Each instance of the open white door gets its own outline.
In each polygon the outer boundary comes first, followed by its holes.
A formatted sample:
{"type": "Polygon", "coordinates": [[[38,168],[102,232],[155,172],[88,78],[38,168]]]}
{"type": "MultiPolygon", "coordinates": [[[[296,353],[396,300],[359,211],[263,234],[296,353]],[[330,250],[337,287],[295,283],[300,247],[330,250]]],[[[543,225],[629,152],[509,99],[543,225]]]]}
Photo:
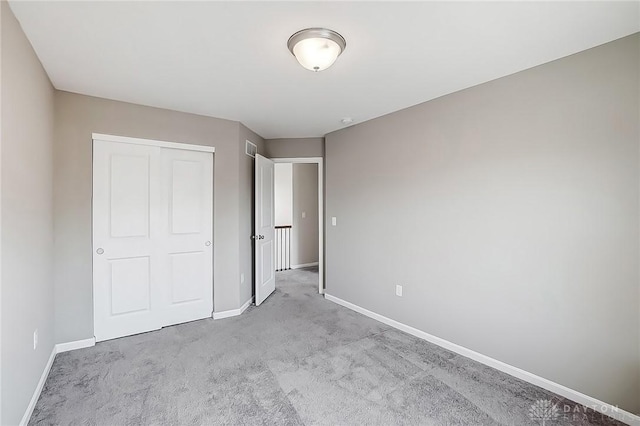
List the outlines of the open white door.
{"type": "Polygon", "coordinates": [[[257,307],[275,290],[275,244],[274,240],[275,232],[274,173],[274,162],[256,153],[255,162],[255,233],[254,237],[255,245],[255,303],[257,307]]]}

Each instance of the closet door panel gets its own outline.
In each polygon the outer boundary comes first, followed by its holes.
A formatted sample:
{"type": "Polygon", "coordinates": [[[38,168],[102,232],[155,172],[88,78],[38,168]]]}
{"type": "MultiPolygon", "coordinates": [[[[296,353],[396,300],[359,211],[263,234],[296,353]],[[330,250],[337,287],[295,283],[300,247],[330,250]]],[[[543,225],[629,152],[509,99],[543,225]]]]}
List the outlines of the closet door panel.
{"type": "Polygon", "coordinates": [[[165,246],[164,274],[167,278],[163,289],[165,314],[163,315],[164,325],[172,324],[211,317],[213,309],[212,289],[213,284],[213,157],[211,153],[170,149],[163,149],[161,154],[162,160],[162,204],[168,206],[164,213],[161,231],[165,246]]]}
{"type": "Polygon", "coordinates": [[[94,333],[98,341],[154,330],[161,326],[157,313],[161,303],[160,293],[154,290],[153,285],[159,278],[154,271],[158,256],[153,229],[159,222],[160,196],[154,181],[158,181],[160,168],[160,148],[95,140],[94,144],[93,217],[94,327],[94,333]]]}

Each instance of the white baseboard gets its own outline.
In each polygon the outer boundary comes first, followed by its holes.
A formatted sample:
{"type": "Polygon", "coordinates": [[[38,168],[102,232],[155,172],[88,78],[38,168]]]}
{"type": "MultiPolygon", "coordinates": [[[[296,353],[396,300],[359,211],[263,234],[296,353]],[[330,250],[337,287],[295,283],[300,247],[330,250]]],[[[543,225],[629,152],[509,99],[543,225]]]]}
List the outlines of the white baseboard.
{"type": "Polygon", "coordinates": [[[253,296],[243,304],[240,308],[240,314],[242,314],[253,302],[254,298],[253,296]]]}
{"type": "Polygon", "coordinates": [[[26,426],[28,423],[45,384],[48,376],[56,355],[56,347],[54,346],[52,350],[51,354],[43,371],[39,381],[25,412],[19,424],[21,426],[26,426]]]}
{"type": "Polygon", "coordinates": [[[252,297],[244,303],[240,308],[225,311],[217,312],[213,312],[213,318],[214,320],[227,318],[236,316],[240,315],[250,306],[253,301],[253,297],[252,297]]]}
{"type": "Polygon", "coordinates": [[[402,331],[474,360],[525,381],[560,395],[608,416],[635,426],[640,426],[640,416],[631,413],[587,395],[503,362],[474,351],[394,320],[371,311],[326,293],[325,294],[326,299],[402,331]]]}
{"type": "Polygon", "coordinates": [[[56,344],[55,348],[57,353],[61,353],[73,350],[85,348],[95,346],[96,340],[94,336],[93,338],[75,341],[63,343],[56,344]]]}
{"type": "Polygon", "coordinates": [[[308,263],[296,265],[291,265],[291,269],[299,269],[308,267],[317,266],[319,265],[319,262],[311,262],[313,263],[308,263]]]}
{"type": "Polygon", "coordinates": [[[95,345],[95,336],[93,338],[69,342],[54,345],[49,359],[44,369],[40,379],[29,404],[20,423],[20,426],[26,426],[28,423],[48,377],[51,368],[55,358],[56,354],[82,348],[90,347],[95,345]]]}

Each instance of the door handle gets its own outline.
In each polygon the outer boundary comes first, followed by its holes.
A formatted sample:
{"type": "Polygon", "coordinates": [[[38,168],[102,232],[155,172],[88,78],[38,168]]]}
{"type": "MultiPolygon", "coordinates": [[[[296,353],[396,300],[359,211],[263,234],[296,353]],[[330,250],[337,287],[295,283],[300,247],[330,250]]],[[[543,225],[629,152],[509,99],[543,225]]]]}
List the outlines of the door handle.
{"type": "Polygon", "coordinates": [[[211,246],[212,242],[211,244],[211,241],[206,241],[205,244],[206,247],[211,246]]]}
{"type": "Polygon", "coordinates": [[[104,249],[102,248],[98,248],[96,251],[96,252],[98,255],[102,255],[104,253],[104,249]]]}
{"type": "Polygon", "coordinates": [[[261,240],[265,238],[265,236],[263,235],[255,235],[250,237],[253,239],[256,240],[261,240]]]}
{"type": "Polygon", "coordinates": [[[264,235],[260,235],[259,238],[260,240],[261,238],[261,240],[265,238],[265,236],[264,235]]]}

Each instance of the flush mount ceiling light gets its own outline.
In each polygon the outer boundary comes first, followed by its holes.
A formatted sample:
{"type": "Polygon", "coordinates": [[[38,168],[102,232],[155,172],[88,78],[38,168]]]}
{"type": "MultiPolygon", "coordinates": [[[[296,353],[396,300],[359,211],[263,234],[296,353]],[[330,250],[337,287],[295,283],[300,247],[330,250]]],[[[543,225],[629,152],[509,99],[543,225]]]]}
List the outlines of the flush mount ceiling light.
{"type": "Polygon", "coordinates": [[[287,44],[289,49],[303,67],[309,70],[316,72],[324,70],[331,66],[346,47],[346,41],[341,35],[334,31],[323,28],[309,28],[297,32],[290,37],[287,44]]]}

